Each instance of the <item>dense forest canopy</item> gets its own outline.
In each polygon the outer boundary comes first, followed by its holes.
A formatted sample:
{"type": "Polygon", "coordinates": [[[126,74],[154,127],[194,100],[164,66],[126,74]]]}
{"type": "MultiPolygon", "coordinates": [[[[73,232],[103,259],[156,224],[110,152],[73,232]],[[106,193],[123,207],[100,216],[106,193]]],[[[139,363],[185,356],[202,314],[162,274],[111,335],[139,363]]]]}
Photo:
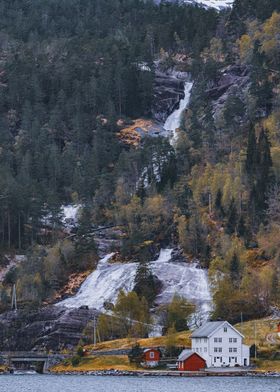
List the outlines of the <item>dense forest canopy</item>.
{"type": "Polygon", "coordinates": [[[36,227],[45,207],[55,210],[64,202],[71,202],[74,193],[78,199],[91,198],[100,186],[101,176],[109,175],[118,159],[121,149],[115,136],[117,117],[138,117],[150,114],[154,72],[141,72],[137,66],[138,62],[152,63],[159,50],[177,49],[174,34],[178,35],[186,48],[197,53],[207,44],[216,27],[217,15],[211,11],[169,5],[155,6],[153,2],[131,1],[48,1],[21,1],[1,2],[0,30],[1,34],[1,86],[0,90],[1,132],[1,187],[4,191],[1,199],[2,245],[28,246],[36,233],[36,227]],[[24,225],[32,221],[32,233],[27,234],[24,225]]]}
{"type": "MultiPolygon", "coordinates": [[[[1,291],[3,303],[7,300],[11,284],[20,279],[18,290],[22,301],[41,303],[65,283],[70,273],[94,267],[97,259],[95,242],[88,234],[97,225],[119,225],[124,232],[120,253],[123,258],[146,262],[150,260],[154,249],[166,244],[179,245],[188,257],[199,259],[202,266],[208,269],[214,295],[214,317],[237,321],[242,311],[246,319],[269,313],[272,306],[279,305],[280,163],[279,35],[280,31],[280,6],[277,0],[236,0],[233,8],[219,13],[211,9],[163,2],[158,6],[152,1],[128,0],[53,0],[25,1],[0,1],[0,231],[2,252],[19,249],[28,254],[28,260],[6,277],[1,291]],[[176,69],[178,53],[187,59],[179,69],[190,73],[194,82],[189,108],[183,115],[176,145],[171,146],[167,138],[147,138],[136,148],[123,145],[118,138],[118,120],[129,121],[139,118],[151,118],[156,66],[159,62],[164,70],[176,69]],[[62,204],[79,203],[84,206],[75,241],[59,237],[62,204]],[[42,236],[42,217],[50,216],[51,233],[49,238],[42,236]],[[142,178],[143,169],[149,173],[148,186],[142,178]],[[145,64],[150,71],[144,73],[139,64],[145,64]]],[[[138,280],[137,292],[147,297],[142,307],[151,306],[157,289],[152,277],[147,273],[149,281],[138,280]]]]}

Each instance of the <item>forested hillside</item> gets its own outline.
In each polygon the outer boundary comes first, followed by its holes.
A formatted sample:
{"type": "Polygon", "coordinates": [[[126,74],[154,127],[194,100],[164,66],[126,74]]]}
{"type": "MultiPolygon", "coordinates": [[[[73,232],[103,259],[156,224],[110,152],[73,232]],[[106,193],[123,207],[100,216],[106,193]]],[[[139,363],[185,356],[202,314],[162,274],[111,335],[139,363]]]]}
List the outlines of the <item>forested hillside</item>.
{"type": "MultiPolygon", "coordinates": [[[[93,270],[98,259],[96,243],[90,233],[98,226],[119,226],[122,231],[119,259],[143,262],[151,261],[155,252],[162,246],[179,246],[189,259],[198,259],[202,267],[208,269],[214,297],[213,317],[237,321],[241,314],[248,319],[270,313],[280,303],[280,242],[280,3],[275,0],[237,0],[232,8],[220,12],[195,6],[136,0],[68,0],[8,1],[0,0],[0,236],[2,257],[8,253],[27,254],[27,259],[6,275],[1,287],[3,309],[8,305],[11,285],[16,282],[19,299],[23,305],[41,305],[43,301],[50,300],[67,281],[70,274],[93,270]],[[176,144],[172,146],[166,137],[145,138],[136,146],[127,145],[119,139],[119,131],[133,120],[152,118],[156,67],[188,72],[194,83],[189,107],[183,115],[176,144]],[[61,205],[76,203],[84,206],[74,238],[61,231],[61,205]],[[143,180],[143,172],[148,174],[148,180],[143,180]],[[48,227],[42,223],[48,216],[48,227]]],[[[145,296],[151,307],[158,287],[145,279],[137,281],[136,290],[139,297],[145,296]]]]}

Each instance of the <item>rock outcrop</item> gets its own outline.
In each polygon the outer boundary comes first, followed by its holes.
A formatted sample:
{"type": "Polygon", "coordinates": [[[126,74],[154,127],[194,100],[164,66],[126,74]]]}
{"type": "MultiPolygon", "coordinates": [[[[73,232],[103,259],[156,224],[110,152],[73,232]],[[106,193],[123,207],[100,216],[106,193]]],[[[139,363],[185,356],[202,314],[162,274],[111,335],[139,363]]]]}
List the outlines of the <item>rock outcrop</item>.
{"type": "Polygon", "coordinates": [[[213,117],[216,118],[223,109],[225,104],[230,96],[239,97],[242,102],[249,86],[250,79],[249,74],[250,71],[248,67],[240,66],[236,65],[232,65],[224,69],[219,79],[215,85],[211,88],[206,91],[207,96],[212,100],[213,113],[213,117]]]}
{"type": "Polygon", "coordinates": [[[62,307],[48,306],[39,310],[27,311],[22,310],[7,312],[0,316],[0,351],[20,351],[43,350],[43,349],[56,351],[65,348],[74,348],[84,336],[83,332],[89,321],[93,320],[96,311],[85,307],[77,309],[67,309],[62,307]]]}
{"type": "Polygon", "coordinates": [[[179,72],[174,70],[162,71],[157,66],[155,74],[154,97],[152,107],[152,115],[154,119],[161,123],[164,123],[168,116],[176,109],[177,109],[180,101],[184,96],[184,85],[185,81],[189,79],[189,74],[185,72],[179,72]]]}

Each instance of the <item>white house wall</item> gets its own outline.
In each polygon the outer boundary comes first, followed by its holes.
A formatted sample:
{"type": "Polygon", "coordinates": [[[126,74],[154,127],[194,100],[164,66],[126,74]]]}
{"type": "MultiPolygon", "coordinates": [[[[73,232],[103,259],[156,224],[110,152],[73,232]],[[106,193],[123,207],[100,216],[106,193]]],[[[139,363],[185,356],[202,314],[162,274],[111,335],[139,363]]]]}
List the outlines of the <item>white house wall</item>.
{"type": "Polygon", "coordinates": [[[208,338],[192,338],[192,351],[199,353],[200,355],[204,357],[207,363],[207,367],[233,367],[237,365],[242,366],[249,366],[249,347],[244,345],[242,336],[232,328],[229,323],[226,323],[219,328],[208,338]],[[227,331],[223,330],[226,326],[227,331]]]}

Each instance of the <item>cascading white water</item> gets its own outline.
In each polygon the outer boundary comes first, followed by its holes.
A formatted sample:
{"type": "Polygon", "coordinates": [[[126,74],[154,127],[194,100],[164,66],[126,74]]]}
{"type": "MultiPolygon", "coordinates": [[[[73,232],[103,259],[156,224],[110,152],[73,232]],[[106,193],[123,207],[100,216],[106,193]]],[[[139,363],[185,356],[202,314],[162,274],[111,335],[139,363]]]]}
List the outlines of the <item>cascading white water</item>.
{"type": "MultiPolygon", "coordinates": [[[[234,0],[182,0],[179,2],[194,5],[198,5],[205,8],[213,8],[219,11],[224,9],[232,7],[234,0]]],[[[155,1],[158,5],[162,0],[155,0],[155,1]]],[[[174,2],[177,0],[167,0],[170,2],[174,2]]]]}
{"type": "Polygon", "coordinates": [[[109,261],[114,254],[115,253],[110,253],[100,260],[96,270],[88,276],[75,296],[62,301],[56,304],[71,308],[78,308],[83,305],[100,310],[104,309],[104,303],[106,302],[115,303],[120,290],[122,289],[126,292],[133,290],[137,264],[133,263],[116,263],[110,264],[109,261]]]}
{"type": "Polygon", "coordinates": [[[184,0],[185,3],[189,3],[191,4],[195,3],[199,5],[203,6],[207,8],[213,8],[218,10],[222,10],[226,8],[228,8],[232,6],[234,2],[234,0],[184,0]]]}
{"type": "MultiPolygon", "coordinates": [[[[206,270],[198,268],[197,264],[191,264],[180,262],[173,262],[171,259],[172,249],[162,249],[158,258],[149,264],[153,273],[162,283],[162,291],[156,299],[156,304],[165,304],[170,302],[176,293],[182,296],[197,305],[200,312],[204,314],[205,319],[211,310],[211,296],[209,288],[206,270]]],[[[84,282],[76,295],[58,303],[60,305],[71,308],[77,308],[84,305],[100,310],[104,310],[104,303],[107,302],[115,303],[119,292],[122,289],[126,292],[133,290],[135,277],[138,263],[116,263],[110,264],[110,259],[114,253],[110,253],[100,260],[97,268],[84,282]]]]}
{"type": "Polygon", "coordinates": [[[175,262],[171,261],[171,257],[172,249],[161,250],[158,260],[157,260],[151,264],[151,268],[155,276],[157,276],[162,283],[162,291],[156,299],[156,304],[163,304],[170,303],[175,294],[177,294],[185,298],[197,306],[197,310],[202,314],[204,318],[207,318],[211,310],[212,298],[208,282],[208,274],[206,270],[199,268],[198,263],[191,263],[175,262]]]}
{"type": "Polygon", "coordinates": [[[169,117],[166,120],[164,125],[164,129],[165,129],[172,132],[171,139],[170,137],[170,142],[173,146],[176,142],[177,138],[177,134],[176,130],[180,127],[182,113],[186,108],[188,106],[191,94],[191,91],[193,86],[193,82],[187,82],[185,83],[184,92],[184,98],[180,100],[179,107],[178,109],[171,113],[169,117]]]}

